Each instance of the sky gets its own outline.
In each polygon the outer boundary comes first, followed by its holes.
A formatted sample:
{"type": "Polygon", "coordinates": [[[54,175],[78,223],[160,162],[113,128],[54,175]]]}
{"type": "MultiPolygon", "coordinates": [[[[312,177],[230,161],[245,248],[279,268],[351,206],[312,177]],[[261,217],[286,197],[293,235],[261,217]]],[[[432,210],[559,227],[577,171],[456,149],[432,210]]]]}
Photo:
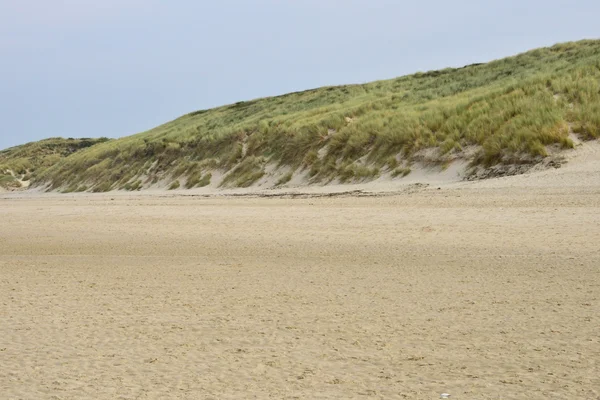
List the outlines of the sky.
{"type": "Polygon", "coordinates": [[[329,85],[369,82],[417,72],[489,61],[555,43],[588,38],[600,38],[600,2],[596,0],[423,0],[412,2],[396,0],[11,0],[0,0],[0,149],[49,137],[121,137],[144,131],[189,112],[239,101],[329,85]]]}

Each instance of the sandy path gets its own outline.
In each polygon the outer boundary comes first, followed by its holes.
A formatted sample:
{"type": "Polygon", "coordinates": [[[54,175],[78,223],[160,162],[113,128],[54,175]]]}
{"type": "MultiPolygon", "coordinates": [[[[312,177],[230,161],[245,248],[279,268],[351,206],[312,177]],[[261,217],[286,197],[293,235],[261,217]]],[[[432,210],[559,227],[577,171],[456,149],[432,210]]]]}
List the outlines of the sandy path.
{"type": "Polygon", "coordinates": [[[0,399],[70,399],[385,398],[434,399],[446,391],[456,399],[597,399],[600,395],[600,195],[599,187],[518,189],[472,186],[426,191],[390,197],[313,199],[195,198],[144,196],[63,196],[0,199],[0,399]]]}

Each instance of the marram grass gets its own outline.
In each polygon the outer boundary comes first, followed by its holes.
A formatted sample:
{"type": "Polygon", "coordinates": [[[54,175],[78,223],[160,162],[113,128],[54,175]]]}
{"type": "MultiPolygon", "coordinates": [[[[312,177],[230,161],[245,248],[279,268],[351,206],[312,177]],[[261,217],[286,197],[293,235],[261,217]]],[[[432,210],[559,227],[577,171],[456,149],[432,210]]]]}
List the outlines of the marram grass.
{"type": "MultiPolygon", "coordinates": [[[[97,144],[64,157],[56,157],[38,169],[32,177],[32,185],[45,185],[49,189],[89,187],[93,191],[122,189],[135,190],[162,181],[185,182],[186,189],[210,184],[210,173],[217,169],[226,174],[221,186],[250,186],[264,176],[266,165],[286,166],[278,182],[283,183],[291,179],[290,171],[306,171],[311,182],[338,180],[343,182],[373,179],[384,170],[399,178],[410,172],[410,164],[421,157],[424,151],[434,154],[433,162],[445,163],[451,158],[461,158],[484,168],[499,164],[534,163],[544,158],[550,145],[565,148],[574,146],[569,136],[572,132],[583,139],[600,138],[600,40],[585,40],[539,49],[501,60],[454,69],[427,72],[361,85],[329,87],[233,104],[213,109],[194,112],[144,133],[97,144]]],[[[24,165],[20,172],[30,171],[24,165]]]]}

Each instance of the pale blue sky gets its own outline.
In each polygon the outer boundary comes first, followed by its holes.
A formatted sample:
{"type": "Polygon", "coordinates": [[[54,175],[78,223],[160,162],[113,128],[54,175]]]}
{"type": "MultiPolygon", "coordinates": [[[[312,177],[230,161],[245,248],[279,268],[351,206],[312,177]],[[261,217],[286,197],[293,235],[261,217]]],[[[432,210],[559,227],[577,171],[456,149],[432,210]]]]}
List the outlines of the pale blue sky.
{"type": "Polygon", "coordinates": [[[487,61],[558,42],[600,37],[600,2],[596,0],[424,0],[412,2],[383,0],[0,0],[0,148],[53,136],[73,137],[124,136],[145,130],[189,112],[233,102],[327,85],[368,82],[415,72],[487,61]]]}

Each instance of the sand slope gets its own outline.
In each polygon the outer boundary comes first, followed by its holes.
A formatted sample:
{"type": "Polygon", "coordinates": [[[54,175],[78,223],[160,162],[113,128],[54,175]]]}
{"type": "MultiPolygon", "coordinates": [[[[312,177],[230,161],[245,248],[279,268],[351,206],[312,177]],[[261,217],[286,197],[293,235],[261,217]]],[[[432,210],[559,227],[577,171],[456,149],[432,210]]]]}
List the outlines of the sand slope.
{"type": "Polygon", "coordinates": [[[3,196],[0,206],[0,399],[250,399],[255,398],[434,399],[446,391],[455,399],[598,399],[600,392],[600,184],[592,160],[572,162],[563,169],[514,178],[436,187],[417,187],[394,196],[286,199],[282,198],[216,198],[139,195],[3,196]]]}

